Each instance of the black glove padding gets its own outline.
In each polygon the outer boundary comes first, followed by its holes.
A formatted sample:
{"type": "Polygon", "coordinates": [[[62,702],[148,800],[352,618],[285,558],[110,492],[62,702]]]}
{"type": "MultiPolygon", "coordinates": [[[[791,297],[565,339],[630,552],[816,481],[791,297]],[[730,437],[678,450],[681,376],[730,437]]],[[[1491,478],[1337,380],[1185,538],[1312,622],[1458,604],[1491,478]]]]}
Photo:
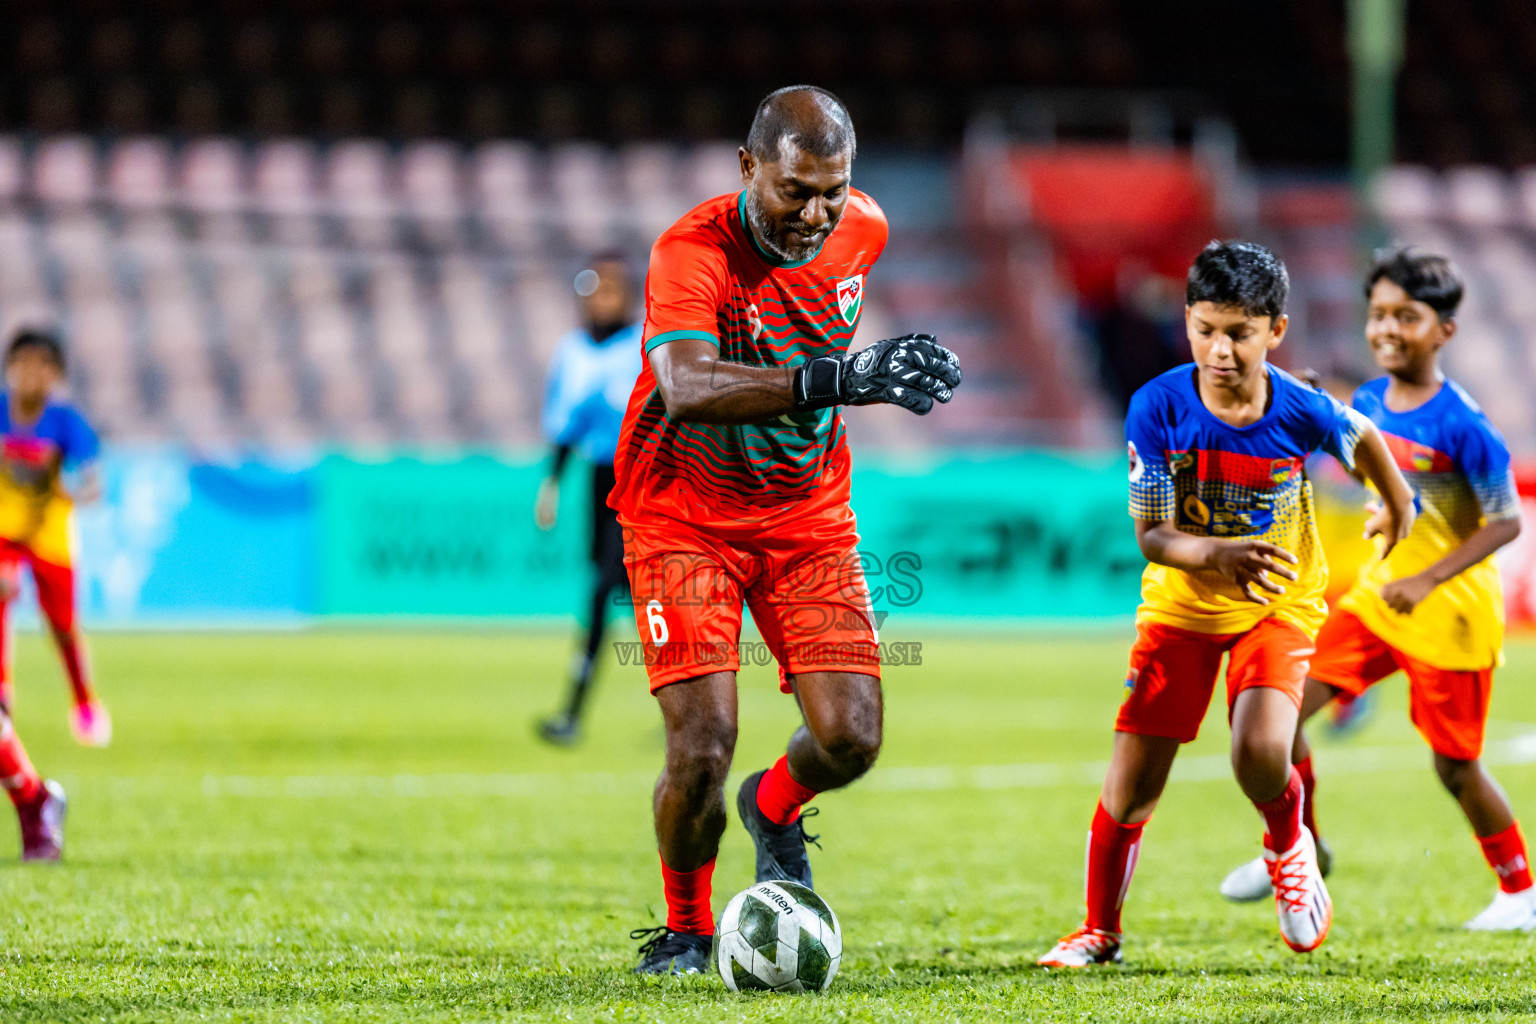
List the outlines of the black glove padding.
{"type": "Polygon", "coordinates": [[[797,411],[813,410],[840,404],[863,405],[882,403],[899,405],[921,416],[929,413],[935,400],[946,404],[963,378],[957,357],[929,334],[914,334],[880,341],[859,352],[810,360],[796,371],[794,386],[797,411]]]}

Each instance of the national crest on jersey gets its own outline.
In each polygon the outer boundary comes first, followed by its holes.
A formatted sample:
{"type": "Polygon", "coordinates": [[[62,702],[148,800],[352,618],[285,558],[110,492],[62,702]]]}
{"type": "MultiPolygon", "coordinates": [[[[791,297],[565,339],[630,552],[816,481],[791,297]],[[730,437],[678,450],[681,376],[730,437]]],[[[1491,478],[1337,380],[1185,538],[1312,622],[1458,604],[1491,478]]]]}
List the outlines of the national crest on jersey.
{"type": "Polygon", "coordinates": [[[1364,384],[1353,397],[1352,405],[1378,426],[1398,467],[1414,490],[1419,511],[1411,533],[1384,559],[1372,559],[1362,567],[1358,580],[1340,603],[1387,643],[1424,662],[1447,670],[1477,670],[1494,666],[1502,656],[1503,602],[1497,567],[1491,558],[1474,565],[1436,587],[1408,616],[1389,609],[1378,593],[1387,582],[1418,573],[1460,545],[1484,523],[1519,516],[1519,503],[1506,444],[1472,398],[1454,382],[1447,380],[1431,399],[1413,410],[1398,412],[1386,407],[1387,377],[1364,384]]]}
{"type": "Polygon", "coordinates": [[[1233,427],[1212,414],[1201,401],[1191,363],[1155,378],[1133,396],[1125,427],[1132,459],[1130,513],[1149,522],[1173,522],[1180,531],[1200,536],[1270,541],[1297,556],[1300,581],[1286,584],[1286,594],[1263,606],[1248,600],[1239,588],[1214,571],[1193,573],[1153,564],[1144,573],[1141,617],[1202,633],[1235,633],[1251,628],[1262,618],[1275,614],[1314,634],[1325,616],[1326,567],[1313,520],[1311,488],[1303,470],[1304,459],[1315,450],[1330,452],[1350,466],[1365,421],[1333,399],[1272,366],[1268,368],[1272,397],[1264,417],[1248,427],[1233,427]]]}
{"type": "Polygon", "coordinates": [[[845,322],[850,325],[856,324],[863,303],[863,275],[857,275],[853,277],[838,281],[836,287],[837,304],[845,322]]]}
{"type": "MultiPolygon", "coordinates": [[[[722,360],[756,366],[796,366],[814,357],[844,354],[852,341],[862,307],[866,276],[882,252],[888,235],[884,215],[870,197],[852,189],[841,221],[813,257],[792,263],[778,259],[758,244],[748,224],[744,193],[710,199],[677,222],[654,244],[647,282],[643,350],[684,339],[704,339],[717,347],[722,360]]],[[[623,514],[642,509],[697,521],[720,509],[762,511],[795,507],[815,495],[824,501],[847,500],[848,459],[842,419],[835,409],[788,415],[763,424],[725,425],[675,421],[669,418],[647,359],[632,394],[616,467],[618,482],[611,502],[623,514]]]]}

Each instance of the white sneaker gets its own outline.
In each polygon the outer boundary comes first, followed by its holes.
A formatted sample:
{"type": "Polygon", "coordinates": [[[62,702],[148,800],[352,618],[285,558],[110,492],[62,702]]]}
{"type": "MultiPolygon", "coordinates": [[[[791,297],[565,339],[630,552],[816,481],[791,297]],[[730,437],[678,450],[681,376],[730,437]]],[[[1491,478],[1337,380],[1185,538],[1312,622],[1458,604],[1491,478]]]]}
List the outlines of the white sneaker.
{"type": "Polygon", "coordinates": [[[1096,964],[1121,962],[1121,938],[1119,934],[1089,928],[1085,926],[1060,940],[1051,950],[1037,961],[1038,966],[1060,968],[1083,968],[1096,964]]]}
{"type": "Polygon", "coordinates": [[[1240,903],[1255,902],[1271,896],[1273,892],[1270,867],[1265,858],[1261,856],[1248,861],[1234,869],[1224,878],[1219,887],[1220,894],[1230,901],[1240,903]]]}
{"type": "Polygon", "coordinates": [[[1327,937],[1333,914],[1332,902],[1319,867],[1315,842],[1310,831],[1302,826],[1299,841],[1283,854],[1265,850],[1264,860],[1270,864],[1280,931],[1283,939],[1294,952],[1308,952],[1318,948],[1327,937]]]}
{"type": "Polygon", "coordinates": [[[1497,892],[1492,903],[1464,926],[1467,930],[1495,931],[1527,931],[1536,930],[1536,886],[1516,893],[1497,892]]]}

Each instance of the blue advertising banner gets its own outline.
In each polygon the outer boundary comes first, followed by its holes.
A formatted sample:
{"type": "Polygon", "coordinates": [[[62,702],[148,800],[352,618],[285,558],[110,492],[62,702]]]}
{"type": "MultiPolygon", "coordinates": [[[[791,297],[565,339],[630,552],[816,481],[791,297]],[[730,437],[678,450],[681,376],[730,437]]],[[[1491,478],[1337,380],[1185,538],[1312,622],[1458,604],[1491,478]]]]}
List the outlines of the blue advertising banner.
{"type": "Polygon", "coordinates": [[[102,457],[103,492],[103,500],[78,508],[78,599],[86,621],[111,624],[209,624],[258,625],[297,621],[317,610],[318,475],[313,466],[284,467],[252,462],[221,465],[202,464],[173,449],[114,450],[102,457]]]}
{"type": "MultiPolygon", "coordinates": [[[[440,461],[404,458],[369,461],[338,454],[296,466],[254,461],[214,464],[168,449],[111,449],[103,459],[104,499],[78,511],[80,602],[87,621],[98,624],[255,626],[304,623],[317,616],[502,618],[567,617],[578,612],[589,576],[586,474],[577,466],[567,473],[558,528],[546,533],[535,528],[531,507],[543,467],[534,455],[469,456],[440,461]]],[[[857,462],[853,485],[863,561],[879,616],[977,622],[1034,619],[1089,621],[1133,612],[1142,565],[1125,508],[1124,471],[1119,456],[1026,453],[944,455],[927,464],[875,458],[857,462]]]]}

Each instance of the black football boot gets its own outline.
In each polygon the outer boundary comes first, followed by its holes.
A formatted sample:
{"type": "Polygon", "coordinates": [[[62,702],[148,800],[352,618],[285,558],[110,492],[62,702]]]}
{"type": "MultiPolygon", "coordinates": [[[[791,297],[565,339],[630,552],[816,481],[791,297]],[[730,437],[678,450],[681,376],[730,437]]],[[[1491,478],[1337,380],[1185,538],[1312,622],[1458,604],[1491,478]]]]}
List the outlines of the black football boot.
{"type": "Polygon", "coordinates": [[[697,974],[707,970],[713,936],[674,932],[663,926],[633,930],[629,935],[632,940],[645,940],[638,949],[642,959],[633,973],[640,974],[697,974]]]}
{"type": "Polygon", "coordinates": [[[756,882],[787,880],[812,889],[812,873],[806,850],[807,842],[818,845],[819,835],[807,835],[803,825],[804,818],[820,813],[816,808],[804,809],[796,820],[784,826],[771,821],[759,809],[756,798],[757,789],[764,771],[759,771],[747,777],[739,789],[737,803],[738,813],[756,848],[756,882]]]}

